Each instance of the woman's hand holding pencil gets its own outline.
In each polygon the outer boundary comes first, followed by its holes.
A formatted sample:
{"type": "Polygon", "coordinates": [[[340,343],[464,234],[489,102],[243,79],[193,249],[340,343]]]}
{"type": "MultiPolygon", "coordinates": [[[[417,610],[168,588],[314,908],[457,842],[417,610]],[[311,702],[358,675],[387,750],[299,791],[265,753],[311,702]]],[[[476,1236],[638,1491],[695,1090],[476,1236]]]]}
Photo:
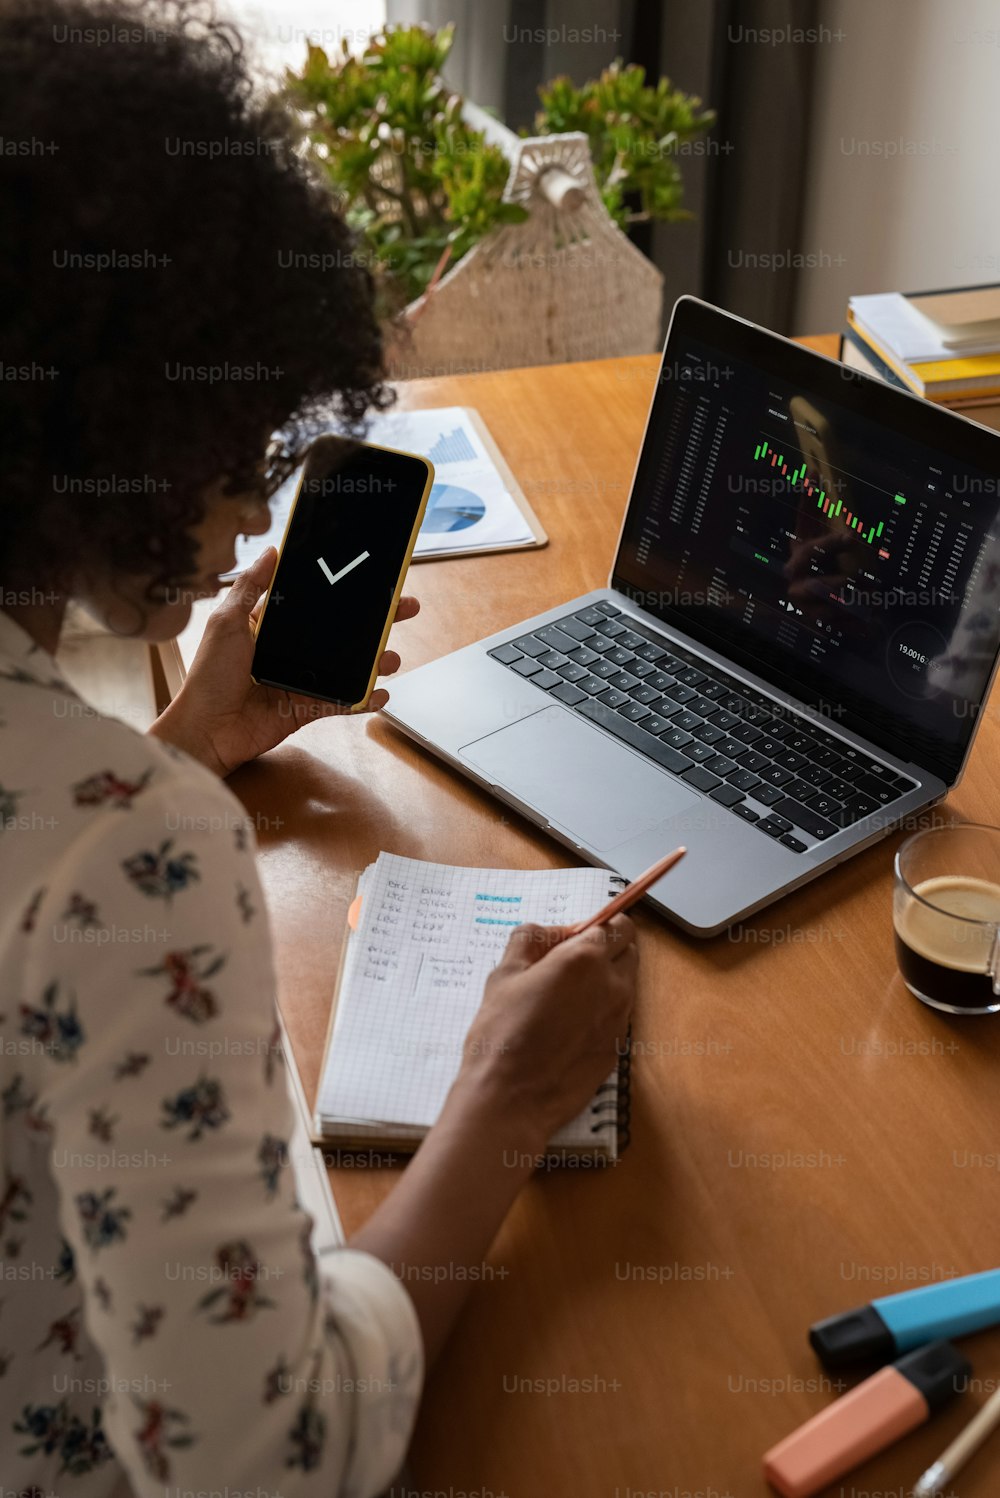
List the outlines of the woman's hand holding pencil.
{"type": "Polygon", "coordinates": [[[482,1005],[466,1039],[462,1082],[472,1081],[477,1091],[500,1090],[537,1133],[539,1149],[565,1123],[579,1113],[615,1066],[626,1040],[636,990],[638,959],[635,927],[623,912],[684,856],[681,847],[664,858],[588,920],[566,927],[522,926],[513,932],[503,957],[487,981],[482,1005]]]}

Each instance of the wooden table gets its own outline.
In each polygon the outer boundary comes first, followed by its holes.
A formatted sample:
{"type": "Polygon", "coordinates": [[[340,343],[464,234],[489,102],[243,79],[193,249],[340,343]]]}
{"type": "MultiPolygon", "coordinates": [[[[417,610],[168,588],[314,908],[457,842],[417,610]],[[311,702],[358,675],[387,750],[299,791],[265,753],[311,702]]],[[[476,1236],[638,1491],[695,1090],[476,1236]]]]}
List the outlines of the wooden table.
{"type": "MultiPolygon", "coordinates": [[[[635,1025],[632,1144],[616,1169],[547,1175],[530,1182],[495,1242],[488,1274],[429,1383],[413,1449],[415,1487],[449,1492],[630,1498],[651,1492],[752,1498],[769,1492],[759,1472],[762,1452],[836,1394],[806,1345],[811,1321],[900,1287],[997,1265],[1000,1135],[996,1065],[1000,1020],[946,1020],[910,998],[895,970],[891,934],[892,837],[730,933],[702,943],[640,911],[642,978],[635,1025]]],[[[236,778],[235,786],[258,823],[283,1007],[308,1094],[315,1089],[332,983],[354,878],[381,850],[454,863],[533,867],[564,865],[562,848],[377,720],[323,721],[236,778]]],[[[409,668],[605,582],[658,364],[652,357],[420,381],[405,388],[404,406],[471,405],[480,411],[552,537],[546,550],[421,563],[410,574],[424,612],[394,633],[409,668]]],[[[978,1384],[929,1425],[831,1490],[845,1494],[904,1493],[1000,1379],[1000,1331],[965,1339],[978,1384]]],[[[1000,822],[1000,738],[992,705],[965,782],[936,816],[1000,822]]],[[[334,1169],[334,1192],[348,1232],[357,1227],[393,1186],[395,1171],[334,1169]]],[[[964,1498],[998,1492],[1000,1441],[994,1439],[956,1484],[964,1498]]]]}

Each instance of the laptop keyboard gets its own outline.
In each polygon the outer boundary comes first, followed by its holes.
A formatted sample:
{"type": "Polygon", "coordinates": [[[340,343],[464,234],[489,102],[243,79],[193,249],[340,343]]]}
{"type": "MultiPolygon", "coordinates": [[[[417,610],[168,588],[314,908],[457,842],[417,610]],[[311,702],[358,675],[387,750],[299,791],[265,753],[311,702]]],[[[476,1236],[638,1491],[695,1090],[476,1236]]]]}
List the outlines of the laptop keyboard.
{"type": "Polygon", "coordinates": [[[795,853],[804,853],[810,845],[801,834],[819,843],[906,794],[916,783],[815,726],[814,720],[785,708],[625,615],[613,604],[603,601],[492,648],[488,655],[587,718],[795,853]]]}

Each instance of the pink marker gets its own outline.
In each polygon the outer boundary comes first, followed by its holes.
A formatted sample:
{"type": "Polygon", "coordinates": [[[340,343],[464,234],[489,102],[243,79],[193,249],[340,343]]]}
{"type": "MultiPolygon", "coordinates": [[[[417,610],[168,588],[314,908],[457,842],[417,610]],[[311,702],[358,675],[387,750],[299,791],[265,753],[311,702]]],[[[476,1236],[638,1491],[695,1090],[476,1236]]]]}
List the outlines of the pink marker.
{"type": "Polygon", "coordinates": [[[809,1498],[926,1421],[933,1412],[957,1394],[972,1371],[967,1361],[947,1341],[936,1341],[884,1367],[765,1453],[763,1461],[764,1476],[784,1498],[809,1498]]]}

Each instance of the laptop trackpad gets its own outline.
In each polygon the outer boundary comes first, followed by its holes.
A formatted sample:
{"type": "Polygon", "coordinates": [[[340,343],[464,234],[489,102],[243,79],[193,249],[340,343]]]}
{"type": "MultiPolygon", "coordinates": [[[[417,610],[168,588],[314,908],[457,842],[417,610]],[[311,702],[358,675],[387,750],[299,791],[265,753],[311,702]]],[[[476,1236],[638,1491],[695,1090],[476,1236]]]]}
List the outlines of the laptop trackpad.
{"type": "Polygon", "coordinates": [[[458,755],[491,781],[535,809],[546,821],[567,831],[576,841],[600,850],[612,848],[674,816],[700,798],[626,747],[620,747],[599,730],[564,709],[551,706],[461,748],[458,755]]]}

